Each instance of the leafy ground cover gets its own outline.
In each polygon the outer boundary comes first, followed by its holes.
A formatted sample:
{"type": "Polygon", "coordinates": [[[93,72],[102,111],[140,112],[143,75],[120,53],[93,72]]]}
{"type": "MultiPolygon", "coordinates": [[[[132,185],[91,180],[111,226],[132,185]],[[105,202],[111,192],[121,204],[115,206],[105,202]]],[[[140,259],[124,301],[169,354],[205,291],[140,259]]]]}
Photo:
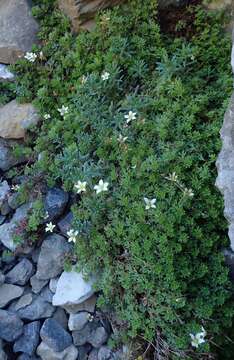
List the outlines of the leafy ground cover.
{"type": "Polygon", "coordinates": [[[114,341],[150,342],[162,353],[173,359],[190,358],[208,359],[211,353],[217,353],[216,345],[224,347],[227,341],[225,335],[232,324],[233,314],[232,290],[221,250],[228,244],[221,197],[214,185],[216,176],[215,161],[220,148],[219,131],[232,89],[232,79],[229,64],[230,40],[223,30],[224,19],[222,15],[207,13],[199,5],[187,8],[189,25],[185,20],[177,22],[174,33],[167,34],[160,29],[156,0],[131,0],[128,4],[99,15],[95,32],[81,32],[77,37],[71,33],[69,22],[56,8],[53,0],[35,1],[34,14],[41,23],[40,36],[42,43],[33,49],[33,55],[19,61],[14,68],[18,76],[14,91],[20,101],[33,101],[43,118],[39,127],[31,131],[26,143],[40,159],[26,167],[26,172],[32,176],[44,175],[49,185],[59,184],[75,195],[73,210],[75,217],[73,228],[76,239],[74,248],[79,268],[98,274],[97,289],[101,290],[100,306],[114,308],[121,320],[120,339],[114,337],[114,341]],[[190,30],[186,37],[186,25],[190,30]]]}

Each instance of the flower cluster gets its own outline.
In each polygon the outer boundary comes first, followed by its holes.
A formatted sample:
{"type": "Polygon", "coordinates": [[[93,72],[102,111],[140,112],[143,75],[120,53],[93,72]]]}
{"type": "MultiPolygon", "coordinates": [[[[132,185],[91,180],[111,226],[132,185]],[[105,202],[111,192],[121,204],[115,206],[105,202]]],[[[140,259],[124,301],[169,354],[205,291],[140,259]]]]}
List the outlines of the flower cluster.
{"type": "Polygon", "coordinates": [[[32,63],[34,63],[37,58],[37,54],[32,52],[26,52],[25,56],[24,57],[25,59],[32,63]]]}
{"type": "Polygon", "coordinates": [[[178,179],[178,177],[176,173],[174,171],[173,173],[168,175],[169,176],[165,176],[165,179],[170,181],[174,183],[182,192],[185,197],[190,197],[190,198],[194,197],[194,192],[190,189],[184,186],[178,179]]]}
{"type": "Polygon", "coordinates": [[[202,331],[198,333],[194,334],[190,334],[191,340],[191,345],[196,348],[198,348],[201,344],[205,343],[206,340],[205,339],[206,334],[207,334],[204,328],[202,326],[202,331]]]}

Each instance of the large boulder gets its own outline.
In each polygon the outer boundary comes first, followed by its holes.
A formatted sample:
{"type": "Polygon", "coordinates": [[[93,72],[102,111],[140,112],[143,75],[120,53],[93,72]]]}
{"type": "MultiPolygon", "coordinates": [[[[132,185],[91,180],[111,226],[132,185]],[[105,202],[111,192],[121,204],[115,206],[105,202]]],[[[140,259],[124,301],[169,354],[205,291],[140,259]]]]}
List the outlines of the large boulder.
{"type": "Polygon", "coordinates": [[[8,139],[20,139],[25,137],[25,130],[31,126],[35,125],[39,122],[39,117],[37,112],[32,104],[17,104],[16,100],[12,100],[12,101],[0,108],[0,137],[8,139]]]}
{"type": "Polygon", "coordinates": [[[89,29],[93,28],[94,24],[93,20],[97,12],[106,8],[111,7],[120,3],[125,0],[59,0],[58,4],[61,10],[70,18],[74,32],[78,32],[81,28],[90,30],[89,29]]]}
{"type": "Polygon", "coordinates": [[[64,271],[60,277],[58,281],[56,291],[53,297],[53,306],[59,306],[66,307],[66,306],[79,304],[83,302],[89,298],[94,294],[93,284],[93,280],[91,279],[88,281],[85,280],[82,274],[75,271],[67,272],[64,271]]]}
{"type": "Polygon", "coordinates": [[[37,40],[36,36],[38,29],[37,23],[31,14],[31,11],[28,0],[0,0],[0,5],[0,62],[7,64],[13,63],[28,50],[29,52],[32,46],[37,40]]]}

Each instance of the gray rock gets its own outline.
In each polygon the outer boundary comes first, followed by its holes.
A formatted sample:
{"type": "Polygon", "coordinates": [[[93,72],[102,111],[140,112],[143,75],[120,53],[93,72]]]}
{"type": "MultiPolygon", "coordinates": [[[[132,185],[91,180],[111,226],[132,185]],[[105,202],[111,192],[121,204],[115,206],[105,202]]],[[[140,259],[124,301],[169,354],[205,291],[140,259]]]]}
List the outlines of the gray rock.
{"type": "Polygon", "coordinates": [[[70,334],[64,330],[62,326],[53,319],[46,319],[41,329],[40,334],[42,340],[51,348],[56,352],[60,352],[64,350],[69,346],[72,345],[72,338],[70,334]]]}
{"type": "Polygon", "coordinates": [[[33,300],[31,304],[17,311],[17,315],[18,314],[20,318],[27,320],[36,320],[50,317],[54,314],[55,309],[51,304],[46,301],[40,296],[38,295],[39,296],[33,295],[33,300]]]}
{"type": "Polygon", "coordinates": [[[22,334],[23,330],[23,323],[21,319],[15,314],[11,312],[4,310],[0,310],[0,338],[9,342],[13,342],[14,341],[22,334]]]}
{"type": "Polygon", "coordinates": [[[2,204],[1,209],[1,215],[5,216],[9,214],[11,211],[12,210],[9,206],[7,201],[6,201],[2,204]]]}
{"type": "Polygon", "coordinates": [[[95,348],[99,348],[107,341],[109,336],[104,327],[100,326],[96,327],[98,328],[92,330],[89,335],[87,341],[95,348]]]}
{"type": "Polygon", "coordinates": [[[13,269],[6,274],[6,278],[5,280],[7,283],[21,285],[25,285],[28,281],[32,275],[34,270],[33,267],[32,263],[27,259],[25,258],[23,258],[13,269]]]}
{"type": "Polygon", "coordinates": [[[113,353],[108,347],[104,346],[102,346],[98,351],[98,355],[97,360],[115,360],[114,354],[113,353]]]}
{"type": "Polygon", "coordinates": [[[78,360],[86,360],[88,359],[88,355],[92,349],[91,345],[89,344],[85,344],[85,345],[77,347],[79,355],[78,360]]]}
{"type": "Polygon", "coordinates": [[[64,211],[69,199],[68,194],[61,189],[59,188],[53,188],[48,191],[48,192],[45,199],[45,211],[48,212],[48,219],[46,219],[47,222],[51,221],[60,216],[64,211]]]}
{"type": "MultiPolygon", "coordinates": [[[[18,165],[23,163],[28,159],[24,156],[18,157],[15,156],[13,152],[13,148],[16,144],[19,145],[21,145],[15,141],[11,140],[5,140],[1,138],[0,139],[0,168],[2,171],[6,171],[13,167],[13,166],[18,165]]],[[[21,147],[23,147],[22,144],[21,147]]]]}
{"type": "MultiPolygon", "coordinates": [[[[27,215],[30,208],[31,208],[31,204],[24,204],[18,208],[9,223],[4,223],[4,224],[0,226],[0,240],[4,245],[5,247],[14,252],[17,246],[14,242],[14,235],[17,228],[17,226],[27,219],[27,215]]],[[[1,149],[0,151],[0,158],[1,156],[1,149]]]]}
{"type": "Polygon", "coordinates": [[[2,285],[5,281],[5,276],[0,270],[0,285],[2,285]]]}
{"type": "Polygon", "coordinates": [[[10,192],[10,188],[7,182],[8,181],[2,181],[0,184],[0,207],[2,206],[5,201],[7,201],[8,196],[10,192]]]}
{"type": "Polygon", "coordinates": [[[72,222],[73,220],[73,216],[72,212],[70,212],[57,223],[59,224],[57,224],[61,232],[64,236],[67,236],[67,232],[71,229],[72,222]]]}
{"type": "Polygon", "coordinates": [[[90,353],[88,359],[89,360],[98,360],[98,350],[97,349],[93,349],[90,353]]]}
{"type": "Polygon", "coordinates": [[[13,300],[20,297],[23,293],[24,289],[18,286],[9,284],[2,284],[0,287],[0,308],[3,308],[13,300]]]}
{"type": "Polygon", "coordinates": [[[47,285],[48,281],[49,280],[39,280],[36,275],[33,275],[30,280],[30,283],[32,287],[32,291],[37,294],[40,293],[40,292],[42,289],[43,288],[47,285]]]}
{"type": "Polygon", "coordinates": [[[56,352],[46,344],[47,343],[42,342],[37,349],[37,353],[39,357],[43,360],[77,360],[78,352],[74,345],[72,345],[66,348],[64,351],[60,352],[56,352]]]}
{"type": "Polygon", "coordinates": [[[50,290],[48,286],[47,286],[45,287],[44,287],[40,293],[40,296],[44,298],[47,302],[52,303],[53,295],[53,294],[50,290]]]}
{"type": "Polygon", "coordinates": [[[86,324],[81,330],[77,330],[72,332],[73,342],[75,346],[81,346],[87,343],[90,337],[90,335],[92,331],[92,327],[90,323],[86,324]]]}
{"type": "Polygon", "coordinates": [[[39,358],[33,355],[34,356],[30,356],[27,354],[22,354],[16,359],[19,360],[41,360],[39,358]]]}
{"type": "Polygon", "coordinates": [[[36,275],[38,279],[43,280],[47,280],[55,277],[61,273],[63,269],[64,259],[66,254],[70,253],[72,248],[65,238],[61,236],[56,234],[52,234],[45,239],[41,247],[40,255],[39,255],[37,271],[36,275]]]}
{"type": "Polygon", "coordinates": [[[59,278],[60,277],[55,277],[57,278],[52,278],[49,283],[49,287],[52,292],[55,293],[56,291],[57,285],[59,278]]]}
{"type": "Polygon", "coordinates": [[[25,353],[29,355],[33,355],[39,343],[39,339],[40,323],[39,321],[35,321],[25,325],[23,329],[23,334],[19,337],[15,343],[13,348],[14,352],[21,352],[25,353]]]}
{"type": "Polygon", "coordinates": [[[3,346],[3,342],[0,338],[0,360],[7,360],[7,356],[5,352],[4,351],[3,346]]]}
{"type": "Polygon", "coordinates": [[[32,259],[35,264],[36,262],[37,264],[38,260],[40,253],[40,248],[39,247],[35,249],[34,249],[32,253],[32,259]]]}
{"type": "Polygon", "coordinates": [[[97,297],[94,293],[94,295],[90,297],[90,298],[79,304],[68,305],[64,305],[63,308],[70,314],[76,314],[77,312],[84,311],[92,313],[95,311],[96,304],[97,300],[97,297]]]}
{"type": "Polygon", "coordinates": [[[63,307],[69,305],[75,305],[79,304],[83,302],[89,298],[94,294],[93,285],[93,280],[91,279],[88,281],[84,280],[82,273],[79,273],[75,271],[69,272],[63,272],[59,279],[56,290],[56,292],[53,298],[53,306],[61,306],[63,307]]]}
{"type": "Polygon", "coordinates": [[[33,299],[33,297],[31,293],[27,293],[29,294],[26,294],[21,297],[20,298],[14,305],[14,310],[17,311],[20,309],[21,309],[32,303],[33,299]]]}
{"type": "Polygon", "coordinates": [[[10,208],[15,210],[16,209],[26,201],[24,199],[19,192],[16,192],[12,194],[8,197],[8,204],[10,208]]]}
{"type": "Polygon", "coordinates": [[[65,312],[62,308],[58,307],[53,315],[53,317],[52,318],[58,322],[66,331],[68,327],[68,319],[65,312]]]}
{"type": "Polygon", "coordinates": [[[0,37],[0,62],[7,64],[13,63],[25,52],[30,50],[33,44],[37,41],[36,34],[38,30],[38,26],[35,20],[32,16],[30,10],[29,3],[25,0],[1,0],[0,5],[0,26],[1,30],[0,37]]]}
{"type": "Polygon", "coordinates": [[[5,222],[6,218],[6,216],[0,215],[0,225],[1,225],[5,222]]]}
{"type": "Polygon", "coordinates": [[[70,331],[79,330],[81,330],[88,322],[88,313],[86,312],[80,312],[76,314],[70,314],[69,319],[68,326],[70,331]]]}
{"type": "Polygon", "coordinates": [[[3,64],[0,64],[0,81],[4,80],[7,81],[12,81],[14,78],[14,74],[9,71],[7,65],[3,64]]]}
{"type": "Polygon", "coordinates": [[[23,139],[26,133],[25,130],[38,123],[40,118],[37,112],[32,104],[17,104],[16,100],[12,100],[12,101],[8,103],[0,108],[0,137],[7,139],[23,139]]]}

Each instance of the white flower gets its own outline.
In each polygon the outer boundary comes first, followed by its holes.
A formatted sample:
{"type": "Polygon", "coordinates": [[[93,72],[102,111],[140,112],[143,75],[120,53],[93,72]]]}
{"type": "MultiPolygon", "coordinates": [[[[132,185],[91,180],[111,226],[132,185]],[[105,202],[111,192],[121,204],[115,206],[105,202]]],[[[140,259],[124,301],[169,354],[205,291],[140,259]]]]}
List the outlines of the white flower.
{"type": "Polygon", "coordinates": [[[137,119],[136,118],[136,113],[131,111],[129,111],[129,113],[124,116],[126,120],[127,124],[133,120],[137,119]]]}
{"type": "Polygon", "coordinates": [[[117,139],[119,143],[123,143],[127,141],[126,140],[128,139],[128,137],[124,137],[121,133],[118,137],[118,139],[117,139]]]}
{"type": "Polygon", "coordinates": [[[50,114],[45,114],[44,116],[44,120],[45,119],[47,120],[51,118],[50,114]]]}
{"type": "Polygon", "coordinates": [[[110,75],[111,74],[105,71],[101,76],[102,80],[105,81],[109,79],[110,75]]]}
{"type": "Polygon", "coordinates": [[[56,226],[51,223],[53,222],[48,223],[46,224],[46,228],[45,231],[48,232],[53,232],[53,230],[55,227],[56,226]]]}
{"type": "Polygon", "coordinates": [[[75,189],[76,189],[78,194],[80,194],[82,192],[86,192],[86,188],[87,182],[84,182],[78,181],[77,184],[74,185],[75,189]]]}
{"type": "Polygon", "coordinates": [[[25,56],[23,57],[26,59],[30,62],[33,62],[31,63],[35,62],[36,58],[37,58],[37,54],[36,54],[32,52],[26,52],[25,56]]]}
{"type": "Polygon", "coordinates": [[[192,341],[191,340],[191,345],[196,348],[198,348],[201,344],[205,343],[206,340],[203,338],[206,336],[206,332],[205,332],[204,328],[202,328],[204,331],[198,333],[194,335],[195,334],[190,334],[191,339],[192,341]]]}
{"type": "Polygon", "coordinates": [[[11,188],[12,189],[10,190],[17,191],[21,188],[20,187],[17,183],[16,185],[12,185],[11,188]]]}
{"type": "Polygon", "coordinates": [[[108,187],[109,183],[107,182],[105,182],[101,179],[98,184],[99,185],[95,185],[94,188],[96,190],[96,194],[99,194],[101,192],[108,191],[108,187]]]}
{"type": "Polygon", "coordinates": [[[58,111],[62,117],[63,116],[66,115],[68,112],[69,108],[63,105],[62,106],[61,108],[58,108],[58,111]]]}
{"type": "Polygon", "coordinates": [[[178,177],[176,173],[174,171],[171,175],[170,173],[168,177],[165,178],[168,180],[172,181],[173,182],[177,182],[178,181],[178,177]]]}
{"type": "Polygon", "coordinates": [[[44,217],[45,220],[48,219],[49,215],[48,211],[46,211],[44,217]]]}
{"type": "Polygon", "coordinates": [[[75,231],[72,229],[67,232],[68,238],[68,242],[73,242],[75,243],[77,239],[78,231],[75,231]]]}
{"type": "Polygon", "coordinates": [[[148,210],[151,208],[156,208],[155,203],[156,203],[156,199],[155,198],[153,199],[149,199],[145,197],[144,196],[145,205],[146,203],[145,209],[148,210]]]}
{"type": "Polygon", "coordinates": [[[184,188],[183,192],[184,196],[193,197],[194,195],[194,194],[192,190],[193,189],[184,188]]]}
{"type": "Polygon", "coordinates": [[[81,83],[84,84],[87,82],[87,76],[83,75],[81,79],[81,83]]]}

